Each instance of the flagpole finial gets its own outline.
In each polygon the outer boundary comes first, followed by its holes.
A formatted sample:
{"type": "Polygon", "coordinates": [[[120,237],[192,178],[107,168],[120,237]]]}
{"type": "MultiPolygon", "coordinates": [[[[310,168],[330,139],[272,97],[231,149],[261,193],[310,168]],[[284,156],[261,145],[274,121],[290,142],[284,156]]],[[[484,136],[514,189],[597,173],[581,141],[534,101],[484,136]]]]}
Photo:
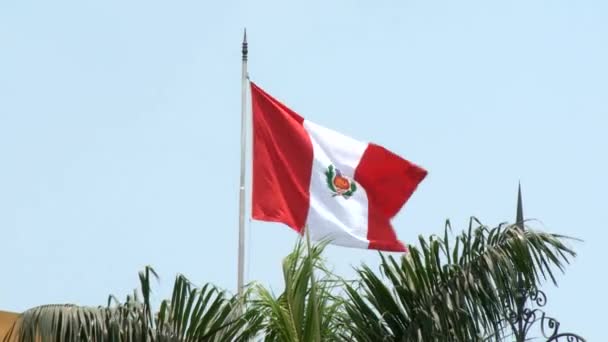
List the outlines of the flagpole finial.
{"type": "Polygon", "coordinates": [[[521,187],[521,182],[519,182],[518,185],[518,191],[517,208],[516,221],[516,225],[523,230],[525,229],[524,226],[523,204],[522,200],[521,187]]]}
{"type": "Polygon", "coordinates": [[[248,57],[248,49],[247,36],[246,29],[245,27],[244,32],[242,46],[242,59],[243,61],[247,61],[248,57]]]}

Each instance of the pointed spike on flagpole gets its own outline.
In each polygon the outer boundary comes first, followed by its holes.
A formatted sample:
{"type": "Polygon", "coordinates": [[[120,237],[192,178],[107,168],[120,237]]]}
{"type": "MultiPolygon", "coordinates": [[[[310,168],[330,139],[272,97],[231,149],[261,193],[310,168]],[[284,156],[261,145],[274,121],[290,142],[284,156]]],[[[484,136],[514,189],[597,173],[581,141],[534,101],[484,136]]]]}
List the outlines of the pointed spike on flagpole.
{"type": "Polygon", "coordinates": [[[523,230],[525,229],[524,225],[523,204],[521,190],[521,182],[519,182],[518,187],[517,211],[516,216],[516,225],[523,230]]]}
{"type": "Polygon", "coordinates": [[[242,46],[242,57],[243,61],[247,61],[248,55],[248,51],[247,34],[246,29],[245,27],[244,32],[242,46]]]}

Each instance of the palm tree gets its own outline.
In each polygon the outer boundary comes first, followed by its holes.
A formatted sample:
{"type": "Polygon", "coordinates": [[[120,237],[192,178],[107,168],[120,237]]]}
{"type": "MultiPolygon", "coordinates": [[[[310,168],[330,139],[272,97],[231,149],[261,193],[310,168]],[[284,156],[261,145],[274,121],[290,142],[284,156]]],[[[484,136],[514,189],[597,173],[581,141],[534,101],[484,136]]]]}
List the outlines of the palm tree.
{"type": "Polygon", "coordinates": [[[120,303],[114,296],[110,296],[107,307],[82,307],[74,305],[46,305],[30,309],[22,314],[4,339],[5,342],[12,341],[28,342],[41,341],[59,341],[63,342],[82,341],[203,341],[223,342],[247,340],[251,337],[247,325],[256,323],[255,316],[250,320],[251,313],[242,314],[243,299],[229,295],[208,284],[199,289],[195,287],[182,275],[178,275],[175,281],[171,300],[166,300],[161,303],[159,311],[154,314],[150,303],[151,283],[157,276],[152,267],[146,267],[139,275],[143,300],[140,300],[137,292],[127,298],[124,303],[120,303]]]}
{"type": "Polygon", "coordinates": [[[22,314],[3,341],[160,341],[246,341],[257,337],[267,341],[303,342],[338,341],[463,341],[500,340],[509,331],[510,316],[522,287],[531,289],[540,287],[541,282],[548,279],[556,283],[554,272],[562,269],[576,254],[564,244],[565,237],[504,224],[490,229],[472,218],[468,230],[454,237],[447,221],[443,236],[420,237],[419,247],[409,246],[409,253],[398,258],[380,254],[381,262],[379,275],[364,265],[357,269],[359,280],[351,282],[338,278],[327,269],[321,256],[327,243],[313,244],[298,241],[293,251],[282,262],[285,289],[277,296],[259,284],[251,284],[243,297],[230,296],[210,284],[197,289],[182,275],[177,276],[171,299],[162,302],[154,314],[150,303],[151,283],[158,276],[149,266],[140,273],[141,301],[137,291],[122,303],[111,296],[106,307],[82,307],[71,305],[48,305],[31,309],[22,314]]]}
{"type": "Polygon", "coordinates": [[[339,340],[341,329],[337,318],[340,313],[342,301],[337,299],[333,293],[333,288],[342,283],[325,268],[321,255],[327,243],[322,243],[312,246],[309,241],[305,244],[299,239],[294,249],[282,262],[285,290],[278,296],[273,295],[270,291],[258,284],[252,285],[253,297],[250,303],[249,310],[255,312],[261,317],[258,332],[263,335],[265,341],[303,342],[335,341],[339,340]]]}
{"type": "Polygon", "coordinates": [[[468,231],[453,238],[448,220],[443,237],[433,236],[427,239],[420,237],[420,247],[409,246],[410,253],[399,258],[381,255],[380,276],[364,265],[357,270],[360,280],[357,285],[345,283],[347,298],[344,302],[345,315],[339,316],[346,331],[345,339],[357,341],[465,341],[500,340],[503,336],[506,315],[512,311],[521,284],[528,288],[537,287],[542,280],[551,279],[555,284],[554,270],[562,270],[576,253],[564,244],[566,237],[534,231],[529,229],[523,230],[516,225],[503,224],[491,229],[471,218],[468,231]]]}

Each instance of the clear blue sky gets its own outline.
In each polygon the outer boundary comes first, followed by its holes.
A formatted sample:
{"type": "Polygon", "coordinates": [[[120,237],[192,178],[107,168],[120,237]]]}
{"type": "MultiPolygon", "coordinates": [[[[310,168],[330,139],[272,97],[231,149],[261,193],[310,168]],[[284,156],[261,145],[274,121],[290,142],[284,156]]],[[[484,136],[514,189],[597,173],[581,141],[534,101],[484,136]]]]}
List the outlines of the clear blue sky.
{"type": "MultiPolygon", "coordinates": [[[[254,1],[4,1],[0,2],[0,268],[0,309],[19,310],[46,303],[104,304],[109,293],[122,297],[138,286],[137,271],[149,263],[162,275],[155,298],[167,297],[175,274],[181,272],[198,284],[209,281],[232,291],[236,286],[237,208],[239,160],[240,46],[243,26],[247,26],[250,40],[250,73],[253,80],[307,118],[360,139],[375,141],[426,167],[431,172],[394,222],[399,235],[405,242],[415,242],[416,236],[442,232],[444,220],[450,218],[459,232],[473,214],[489,225],[514,220],[517,182],[522,181],[526,217],[540,219],[536,227],[585,239],[573,245],[581,255],[560,279],[560,288],[547,287],[549,295],[548,311],[562,321],[562,327],[601,341],[604,328],[598,321],[606,311],[605,268],[608,116],[608,3],[599,0],[429,1],[254,1]]],[[[280,261],[292,247],[297,235],[281,225],[256,222],[249,224],[247,278],[281,289],[280,261]]],[[[325,255],[340,275],[352,276],[351,266],[363,262],[378,264],[376,252],[331,247],[325,255]]]]}

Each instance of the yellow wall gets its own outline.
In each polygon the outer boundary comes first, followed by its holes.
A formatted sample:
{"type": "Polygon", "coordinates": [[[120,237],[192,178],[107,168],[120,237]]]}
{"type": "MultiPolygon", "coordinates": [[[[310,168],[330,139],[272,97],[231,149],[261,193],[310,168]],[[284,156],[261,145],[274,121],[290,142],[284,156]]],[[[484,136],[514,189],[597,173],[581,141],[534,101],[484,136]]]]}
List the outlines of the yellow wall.
{"type": "Polygon", "coordinates": [[[17,318],[19,314],[8,312],[0,311],[0,341],[2,340],[17,318]]]}

